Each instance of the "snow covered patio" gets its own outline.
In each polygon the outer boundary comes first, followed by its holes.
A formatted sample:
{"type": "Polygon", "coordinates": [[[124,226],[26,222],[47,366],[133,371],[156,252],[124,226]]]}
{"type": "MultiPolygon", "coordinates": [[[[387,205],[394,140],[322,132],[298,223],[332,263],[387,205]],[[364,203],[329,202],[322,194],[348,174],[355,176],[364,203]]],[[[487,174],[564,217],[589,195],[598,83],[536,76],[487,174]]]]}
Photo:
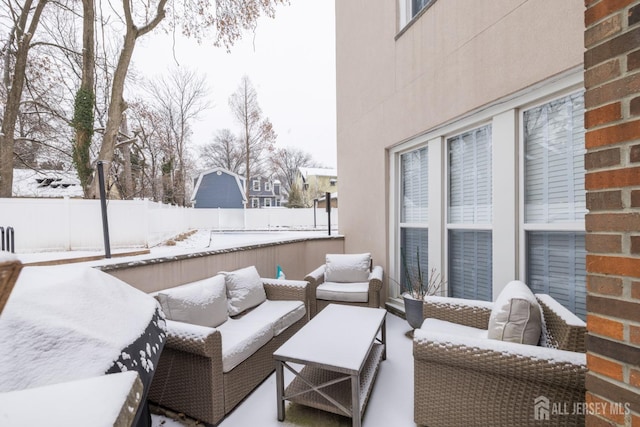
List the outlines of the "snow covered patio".
{"type": "MultiPolygon", "coordinates": [[[[377,378],[363,418],[363,427],[414,426],[413,418],[413,371],[412,340],[405,335],[411,328],[405,320],[388,312],[387,317],[387,359],[381,363],[377,378]]],[[[286,427],[301,426],[310,427],[321,426],[326,427],[351,426],[351,419],[304,406],[287,403],[284,422],[278,422],[277,417],[276,379],[274,372],[257,388],[228,416],[218,425],[222,427],[242,427],[246,426],[275,427],[286,427]]],[[[152,414],[153,427],[177,427],[202,425],[193,420],[181,418],[174,414],[160,415],[161,409],[152,407],[152,414]]],[[[293,375],[285,370],[285,380],[287,384],[293,379],[293,375]]]]}

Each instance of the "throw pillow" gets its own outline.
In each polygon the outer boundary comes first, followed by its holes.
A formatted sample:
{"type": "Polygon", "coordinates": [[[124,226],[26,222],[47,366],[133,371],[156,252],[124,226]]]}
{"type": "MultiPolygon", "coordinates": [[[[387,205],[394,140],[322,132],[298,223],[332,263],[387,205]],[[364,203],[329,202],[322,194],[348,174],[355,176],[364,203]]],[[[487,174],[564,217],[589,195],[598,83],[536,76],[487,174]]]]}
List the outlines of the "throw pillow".
{"type": "Polygon", "coordinates": [[[537,345],[540,339],[542,319],[540,307],[534,295],[528,286],[520,281],[511,281],[502,291],[496,300],[490,316],[488,330],[488,338],[517,343],[537,345]]]}
{"type": "Polygon", "coordinates": [[[227,294],[229,315],[234,316],[239,314],[250,308],[257,306],[266,300],[266,294],[260,277],[255,266],[252,266],[230,272],[221,272],[225,277],[226,290],[227,294]]]}
{"type": "Polygon", "coordinates": [[[364,253],[362,254],[327,254],[325,264],[325,282],[340,282],[344,283],[351,282],[367,282],[370,273],[371,257],[371,253],[364,253]]]}
{"type": "Polygon", "coordinates": [[[168,319],[208,327],[216,327],[228,320],[227,303],[224,276],[218,275],[198,281],[161,291],[155,295],[168,319]]]}

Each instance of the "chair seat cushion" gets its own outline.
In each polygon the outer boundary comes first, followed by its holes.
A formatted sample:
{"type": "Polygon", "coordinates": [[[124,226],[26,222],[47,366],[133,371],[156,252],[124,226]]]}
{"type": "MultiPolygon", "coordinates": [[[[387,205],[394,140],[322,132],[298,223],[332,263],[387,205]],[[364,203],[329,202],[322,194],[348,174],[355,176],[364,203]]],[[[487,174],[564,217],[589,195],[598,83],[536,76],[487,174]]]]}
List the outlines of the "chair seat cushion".
{"type": "Polygon", "coordinates": [[[266,294],[260,277],[255,266],[251,266],[230,272],[220,272],[225,276],[225,280],[228,302],[228,311],[230,316],[235,316],[250,308],[257,306],[266,300],[266,294]]]}
{"type": "Polygon", "coordinates": [[[305,316],[306,312],[304,303],[300,301],[290,300],[267,300],[258,306],[242,315],[241,319],[252,322],[271,325],[274,336],[278,336],[289,327],[305,316]]]}
{"type": "Polygon", "coordinates": [[[495,302],[489,319],[488,332],[488,338],[523,344],[535,345],[539,344],[542,327],[542,318],[541,309],[533,293],[526,284],[520,281],[513,281],[508,283],[499,295],[495,302]]]}
{"type": "Polygon", "coordinates": [[[354,302],[368,302],[369,283],[367,282],[344,283],[330,282],[324,282],[317,287],[316,292],[316,298],[318,299],[331,301],[354,302]]]}
{"type": "Polygon", "coordinates": [[[222,356],[223,372],[229,372],[249,357],[267,343],[273,338],[273,328],[271,324],[264,324],[257,320],[247,319],[243,318],[237,319],[230,318],[229,320],[217,328],[221,332],[222,350],[222,356]]]}
{"type": "Polygon", "coordinates": [[[225,279],[221,274],[209,278],[168,289],[153,294],[160,304],[164,313],[169,320],[179,321],[207,327],[216,327],[225,322],[228,317],[225,279]]]}
{"type": "Polygon", "coordinates": [[[420,329],[426,331],[440,333],[446,333],[455,336],[465,338],[470,338],[487,339],[487,330],[472,327],[432,318],[426,318],[424,321],[420,329]]]}

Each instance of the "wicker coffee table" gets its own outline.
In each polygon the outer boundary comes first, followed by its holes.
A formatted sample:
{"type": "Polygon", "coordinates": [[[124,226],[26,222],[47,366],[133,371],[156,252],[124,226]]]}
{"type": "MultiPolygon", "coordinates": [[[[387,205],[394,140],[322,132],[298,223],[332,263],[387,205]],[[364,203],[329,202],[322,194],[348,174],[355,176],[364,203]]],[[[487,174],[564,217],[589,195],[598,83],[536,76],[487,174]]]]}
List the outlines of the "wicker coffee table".
{"type": "Polygon", "coordinates": [[[382,309],[332,304],[323,310],[293,336],[275,352],[278,414],[278,420],[283,422],[285,415],[285,400],[346,416],[351,417],[353,426],[361,426],[361,421],[381,360],[386,360],[386,311],[382,309]],[[296,376],[285,391],[284,384],[284,371],[285,367],[296,376]],[[299,372],[291,364],[305,365],[299,372]]]}

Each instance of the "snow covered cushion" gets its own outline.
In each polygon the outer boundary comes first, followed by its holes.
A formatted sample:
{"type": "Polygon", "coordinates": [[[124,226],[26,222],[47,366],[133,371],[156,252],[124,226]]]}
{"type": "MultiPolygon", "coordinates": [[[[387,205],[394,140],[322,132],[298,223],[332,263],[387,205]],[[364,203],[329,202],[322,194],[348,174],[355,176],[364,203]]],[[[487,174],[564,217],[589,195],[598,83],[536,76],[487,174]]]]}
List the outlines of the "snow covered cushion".
{"type": "Polygon", "coordinates": [[[239,319],[230,319],[218,328],[221,334],[222,346],[222,358],[223,372],[229,372],[253,354],[270,341],[273,337],[273,329],[271,324],[264,324],[257,320],[255,321],[250,318],[245,319],[244,317],[239,319]]]}
{"type": "Polygon", "coordinates": [[[322,300],[330,301],[353,302],[359,302],[364,303],[368,302],[368,297],[369,283],[367,282],[346,283],[328,282],[324,282],[317,287],[316,292],[316,298],[322,300]]]}
{"type": "Polygon", "coordinates": [[[250,308],[257,306],[266,300],[266,294],[260,277],[254,265],[230,272],[221,272],[225,278],[226,289],[228,301],[228,311],[230,316],[235,316],[250,308]]]}
{"type": "Polygon", "coordinates": [[[161,291],[155,295],[168,319],[208,327],[217,327],[228,319],[225,279],[221,274],[212,277],[161,291]]]}
{"type": "Polygon", "coordinates": [[[341,283],[354,282],[367,282],[370,273],[371,257],[371,253],[364,253],[362,254],[327,254],[325,262],[325,282],[337,282],[341,283]]]}
{"type": "Polygon", "coordinates": [[[420,329],[431,332],[441,333],[445,333],[459,337],[465,338],[486,339],[487,337],[487,330],[472,327],[455,323],[433,318],[426,318],[423,323],[420,329]]]}
{"type": "Polygon", "coordinates": [[[490,316],[488,328],[488,338],[505,341],[524,344],[537,345],[540,339],[542,319],[540,307],[534,295],[527,285],[520,281],[512,281],[506,285],[496,300],[490,316]]]}
{"type": "Polygon", "coordinates": [[[268,324],[272,326],[273,333],[274,337],[279,335],[290,326],[303,318],[306,313],[305,305],[302,301],[292,300],[266,300],[266,301],[248,312],[242,316],[242,320],[252,321],[261,324],[268,324]]]}

